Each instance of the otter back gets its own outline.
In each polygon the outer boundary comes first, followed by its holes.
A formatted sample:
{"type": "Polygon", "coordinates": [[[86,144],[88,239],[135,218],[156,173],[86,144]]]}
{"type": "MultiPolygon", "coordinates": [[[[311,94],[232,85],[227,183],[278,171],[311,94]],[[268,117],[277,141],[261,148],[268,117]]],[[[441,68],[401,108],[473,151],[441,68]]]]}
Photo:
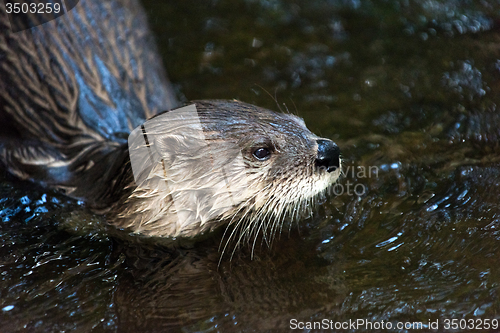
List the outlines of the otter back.
{"type": "Polygon", "coordinates": [[[16,33],[11,32],[5,8],[0,6],[0,125],[0,162],[12,173],[24,179],[31,179],[62,190],[74,197],[86,196],[96,204],[106,206],[115,186],[119,190],[120,173],[127,174],[122,170],[128,155],[126,147],[128,133],[146,119],[163,110],[176,107],[178,103],[172,91],[148,29],[144,12],[135,0],[106,1],[81,1],[73,10],[57,19],[36,27],[16,33]]]}

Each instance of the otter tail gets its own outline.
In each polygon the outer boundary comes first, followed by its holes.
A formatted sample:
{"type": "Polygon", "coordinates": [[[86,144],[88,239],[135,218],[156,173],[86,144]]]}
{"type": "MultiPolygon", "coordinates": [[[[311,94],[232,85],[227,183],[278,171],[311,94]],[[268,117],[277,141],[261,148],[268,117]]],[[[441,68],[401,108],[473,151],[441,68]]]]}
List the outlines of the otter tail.
{"type": "Polygon", "coordinates": [[[30,179],[61,190],[74,197],[91,199],[93,206],[106,206],[111,193],[122,186],[120,178],[127,176],[127,136],[131,130],[158,112],[178,106],[147,27],[145,14],[136,0],[81,0],[77,6],[67,14],[42,25],[16,33],[11,31],[5,7],[0,5],[0,163],[10,172],[23,179],[30,179]]]}

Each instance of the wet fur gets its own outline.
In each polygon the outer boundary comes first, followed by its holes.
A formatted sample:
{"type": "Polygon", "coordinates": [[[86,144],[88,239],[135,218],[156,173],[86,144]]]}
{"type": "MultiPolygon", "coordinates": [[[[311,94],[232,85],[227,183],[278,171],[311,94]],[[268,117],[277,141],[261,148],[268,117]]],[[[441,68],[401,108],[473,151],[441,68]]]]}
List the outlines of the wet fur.
{"type": "MultiPolygon", "coordinates": [[[[316,166],[317,144],[318,137],[309,131],[302,120],[294,115],[277,113],[238,101],[195,101],[199,118],[209,146],[205,149],[195,153],[194,158],[183,158],[187,162],[169,170],[168,175],[183,174],[184,186],[167,192],[156,189],[134,188],[131,194],[123,197],[113,208],[113,224],[151,236],[190,237],[209,231],[228,221],[235,226],[228,237],[240,241],[252,239],[260,232],[270,237],[280,230],[286,218],[291,219],[298,218],[314,204],[318,196],[322,196],[339,176],[340,170],[330,173],[316,166]],[[221,206],[216,203],[226,201],[227,191],[217,192],[213,184],[221,179],[211,179],[212,174],[221,177],[210,169],[218,170],[232,162],[234,156],[228,153],[227,144],[232,144],[238,147],[242,154],[245,164],[243,168],[235,171],[235,175],[227,175],[231,180],[231,187],[238,190],[233,194],[235,204],[231,207],[221,206]],[[179,219],[171,196],[175,194],[178,199],[177,205],[184,208],[194,206],[191,218],[179,219]],[[267,147],[271,152],[270,160],[259,161],[252,154],[253,150],[260,147],[267,147]],[[201,193],[201,200],[194,205],[189,202],[196,199],[189,190],[194,189],[201,193]],[[197,223],[189,223],[197,219],[197,223]],[[216,215],[217,219],[209,218],[216,215]]],[[[184,119],[184,126],[188,127],[196,120],[184,119]]],[[[168,124],[158,124],[158,128],[167,127],[168,124]]],[[[189,139],[180,137],[180,141],[189,139]]]]}
{"type": "MultiPolygon", "coordinates": [[[[210,160],[206,152],[200,152],[197,158],[216,169],[230,159],[222,144],[229,142],[240,148],[245,162],[245,169],[234,175],[238,199],[230,209],[201,201],[191,213],[200,217],[199,222],[190,224],[176,218],[177,212],[172,204],[171,193],[137,188],[132,175],[127,146],[127,137],[131,130],[159,112],[180,105],[175,98],[148,30],[144,13],[135,0],[101,1],[82,0],[70,13],[43,25],[16,34],[10,31],[4,7],[0,7],[0,120],[5,129],[0,136],[0,164],[20,179],[28,179],[62,191],[71,197],[84,200],[93,211],[106,215],[107,220],[118,227],[146,235],[163,237],[196,236],[228,223],[234,226],[226,235],[238,243],[254,239],[261,231],[267,241],[281,229],[285,221],[300,217],[338,178],[340,170],[330,173],[315,166],[315,157],[317,153],[316,136],[307,129],[301,119],[293,115],[277,113],[237,101],[196,101],[203,130],[214,152],[210,160]],[[252,156],[252,148],[265,146],[272,150],[271,158],[263,163],[252,156]],[[248,186],[237,181],[244,178],[248,186]]],[[[176,171],[185,174],[192,188],[212,192],[210,174],[202,177],[203,171],[187,166],[176,171]]],[[[180,205],[190,200],[187,194],[180,205]]]]}

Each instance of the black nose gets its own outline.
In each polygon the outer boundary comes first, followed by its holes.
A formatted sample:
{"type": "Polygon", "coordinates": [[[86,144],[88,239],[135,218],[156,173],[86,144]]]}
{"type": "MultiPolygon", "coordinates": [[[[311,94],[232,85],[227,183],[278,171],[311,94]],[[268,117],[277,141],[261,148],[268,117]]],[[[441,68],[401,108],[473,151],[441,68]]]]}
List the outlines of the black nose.
{"type": "Polygon", "coordinates": [[[340,165],[340,151],[337,145],[333,141],[329,140],[321,139],[317,140],[318,147],[316,161],[316,165],[321,168],[325,168],[328,172],[332,172],[338,169],[340,165]]]}

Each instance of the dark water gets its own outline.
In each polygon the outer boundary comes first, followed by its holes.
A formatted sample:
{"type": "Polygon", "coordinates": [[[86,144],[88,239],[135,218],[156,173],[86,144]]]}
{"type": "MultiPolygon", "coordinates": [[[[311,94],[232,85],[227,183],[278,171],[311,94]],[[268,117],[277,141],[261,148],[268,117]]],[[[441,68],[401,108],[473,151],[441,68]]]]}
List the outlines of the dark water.
{"type": "MultiPolygon", "coordinates": [[[[244,247],[220,261],[220,233],[191,248],[172,250],[143,241],[106,236],[105,226],[85,228],[81,224],[102,225],[101,219],[86,212],[85,207],[53,192],[5,177],[0,184],[0,296],[1,332],[117,331],[122,332],[231,332],[290,331],[292,318],[300,322],[328,320],[341,323],[363,319],[375,326],[390,323],[393,329],[379,329],[385,332],[446,332],[446,319],[471,319],[485,331],[499,331],[491,326],[500,316],[500,146],[500,3],[495,1],[316,1],[182,1],[162,3],[152,0],[144,1],[171,79],[186,100],[209,98],[235,98],[269,108],[299,113],[314,132],[337,141],[343,153],[346,174],[337,192],[345,191],[321,205],[315,215],[286,231],[268,248],[266,244],[244,247]],[[398,323],[422,323],[423,330],[397,329],[398,323]]],[[[469,321],[458,321],[458,331],[472,331],[469,321]]],[[[374,331],[361,326],[351,332],[374,331]]]]}

